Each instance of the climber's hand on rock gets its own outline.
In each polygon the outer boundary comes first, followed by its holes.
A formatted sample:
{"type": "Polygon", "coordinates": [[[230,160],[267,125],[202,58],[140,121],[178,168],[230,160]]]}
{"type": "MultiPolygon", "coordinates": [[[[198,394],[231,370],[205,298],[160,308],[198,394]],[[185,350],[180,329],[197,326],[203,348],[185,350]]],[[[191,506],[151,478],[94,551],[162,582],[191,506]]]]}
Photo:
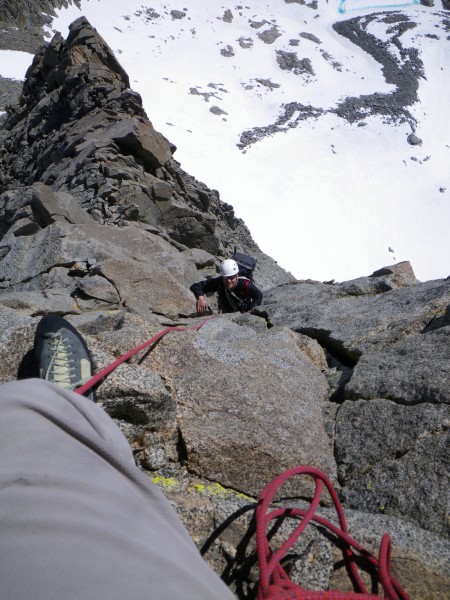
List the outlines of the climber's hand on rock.
{"type": "Polygon", "coordinates": [[[207,312],[209,308],[205,296],[201,296],[197,299],[196,306],[197,311],[199,314],[203,314],[207,312]]]}

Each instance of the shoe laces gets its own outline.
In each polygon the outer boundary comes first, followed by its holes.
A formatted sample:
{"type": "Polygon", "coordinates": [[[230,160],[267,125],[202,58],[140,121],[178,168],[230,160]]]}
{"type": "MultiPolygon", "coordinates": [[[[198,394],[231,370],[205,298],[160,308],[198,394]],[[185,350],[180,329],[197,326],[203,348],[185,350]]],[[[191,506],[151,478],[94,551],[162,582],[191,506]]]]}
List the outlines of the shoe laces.
{"type": "Polygon", "coordinates": [[[72,391],[86,382],[88,378],[73,382],[73,375],[76,369],[75,360],[71,351],[72,346],[68,340],[59,332],[47,334],[50,339],[52,356],[47,370],[45,374],[45,379],[50,381],[64,388],[72,391]]]}

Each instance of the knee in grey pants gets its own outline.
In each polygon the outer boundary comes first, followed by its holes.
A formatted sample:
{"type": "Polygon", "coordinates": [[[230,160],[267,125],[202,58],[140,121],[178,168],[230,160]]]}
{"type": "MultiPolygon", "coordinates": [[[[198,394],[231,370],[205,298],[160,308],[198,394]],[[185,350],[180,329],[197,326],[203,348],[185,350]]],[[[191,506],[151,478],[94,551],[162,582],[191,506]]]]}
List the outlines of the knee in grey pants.
{"type": "Polygon", "coordinates": [[[203,560],[178,517],[159,489],[135,466],[130,446],[116,425],[100,407],[83,397],[41,380],[31,379],[0,385],[0,549],[0,597],[4,600],[104,600],[230,599],[235,597],[203,560]]]}

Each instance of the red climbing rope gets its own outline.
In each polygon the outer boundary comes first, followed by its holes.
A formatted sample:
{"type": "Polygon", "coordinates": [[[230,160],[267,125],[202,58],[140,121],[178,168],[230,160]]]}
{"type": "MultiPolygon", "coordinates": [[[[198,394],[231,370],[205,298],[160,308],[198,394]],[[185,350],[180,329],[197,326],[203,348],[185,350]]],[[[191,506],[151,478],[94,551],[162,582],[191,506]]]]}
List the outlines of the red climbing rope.
{"type": "MultiPolygon", "coordinates": [[[[256,525],[256,539],[260,578],[258,593],[258,600],[380,600],[379,596],[368,594],[355,563],[355,558],[363,559],[376,570],[385,595],[385,600],[409,600],[408,596],[391,574],[390,569],[391,542],[388,534],[382,537],[378,560],[348,535],[347,527],[343,511],[337,494],[327,476],[316,467],[300,466],[285,471],[266,486],[261,494],[255,511],[256,525]],[[350,577],[357,591],[348,593],[335,590],[329,591],[314,591],[306,590],[292,582],[281,565],[281,561],[312,520],[332,532],[343,544],[343,554],[350,577]],[[316,485],[313,499],[308,510],[293,508],[276,508],[270,511],[270,506],[276,493],[286,480],[297,475],[307,475],[312,477],[316,485]],[[267,529],[270,521],[281,518],[293,517],[301,520],[299,524],[277,551],[272,551],[267,536],[267,529]],[[320,502],[324,483],[334,504],[339,522],[339,527],[314,513],[320,502]]],[[[102,380],[116,368],[136,354],[153,344],[172,331],[198,330],[209,320],[218,316],[212,314],[193,327],[181,326],[171,326],[161,331],[150,339],[123,355],[106,367],[75,391],[79,394],[83,394],[102,380]]]]}
{"type": "Polygon", "coordinates": [[[195,326],[190,327],[184,326],[171,326],[166,328],[145,342],[123,355],[106,367],[84,384],[75,390],[75,393],[82,395],[102,380],[120,365],[130,359],[131,357],[155,343],[164,336],[172,331],[183,331],[192,330],[197,331],[209,320],[219,316],[216,314],[207,317],[195,326]]]}
{"type": "Polygon", "coordinates": [[[259,600],[317,600],[321,599],[334,600],[380,600],[379,596],[372,595],[367,592],[355,563],[355,558],[362,559],[375,569],[384,592],[384,599],[389,600],[408,600],[408,596],[390,573],[390,539],[387,534],[382,537],[378,560],[348,535],[347,527],[342,507],[336,492],[326,475],[317,468],[305,466],[299,466],[286,471],[269,483],[261,494],[255,511],[257,552],[260,575],[260,579],[258,596],[259,600]],[[330,531],[343,542],[343,553],[345,562],[356,592],[347,593],[339,591],[314,591],[306,590],[293,583],[281,565],[281,561],[311,521],[315,521],[330,531]],[[293,508],[276,508],[270,511],[270,506],[277,491],[286,480],[297,475],[307,475],[313,477],[315,484],[315,491],[313,499],[308,510],[293,508]],[[300,523],[276,551],[271,549],[267,536],[267,528],[270,522],[281,517],[292,517],[300,519],[300,523]],[[339,527],[315,513],[320,501],[324,484],[329,492],[338,516],[339,527]]]}

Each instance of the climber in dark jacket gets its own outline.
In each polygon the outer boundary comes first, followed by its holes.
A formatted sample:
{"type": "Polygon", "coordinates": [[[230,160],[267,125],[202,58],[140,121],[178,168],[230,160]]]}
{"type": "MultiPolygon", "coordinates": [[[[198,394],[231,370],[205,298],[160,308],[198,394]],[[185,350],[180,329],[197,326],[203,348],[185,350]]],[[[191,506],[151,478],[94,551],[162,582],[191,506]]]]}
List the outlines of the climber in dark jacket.
{"type": "Polygon", "coordinates": [[[225,259],[221,265],[220,270],[220,276],[212,279],[201,281],[192,285],[190,289],[194,294],[197,300],[196,304],[197,312],[201,314],[206,312],[209,309],[205,295],[208,293],[217,292],[218,298],[219,312],[225,313],[236,312],[246,312],[261,304],[263,297],[262,293],[250,279],[238,276],[239,268],[237,262],[232,259],[225,259]]]}

